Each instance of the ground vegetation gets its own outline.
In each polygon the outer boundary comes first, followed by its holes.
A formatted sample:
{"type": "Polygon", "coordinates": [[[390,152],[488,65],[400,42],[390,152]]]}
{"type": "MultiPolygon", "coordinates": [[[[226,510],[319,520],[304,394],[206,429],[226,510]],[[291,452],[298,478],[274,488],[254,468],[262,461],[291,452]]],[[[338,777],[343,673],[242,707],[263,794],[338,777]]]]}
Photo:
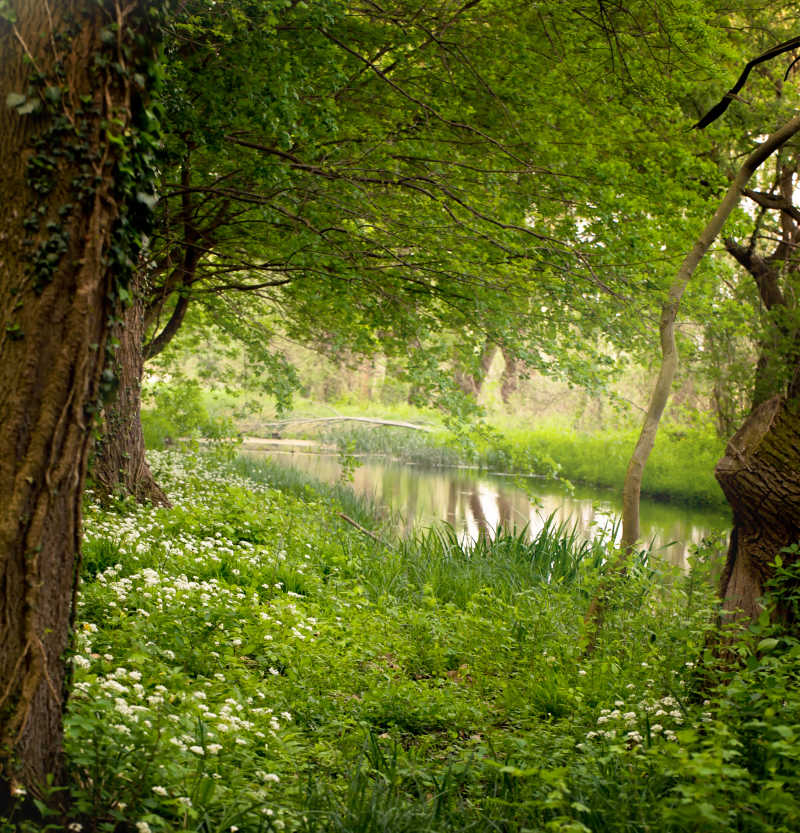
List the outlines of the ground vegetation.
{"type": "MultiPolygon", "coordinates": [[[[581,545],[566,528],[550,527],[532,543],[510,533],[468,547],[443,530],[403,542],[392,539],[365,507],[256,463],[168,452],[150,457],[173,508],[145,507],[129,501],[103,507],[87,495],[85,557],[73,655],[74,690],[65,724],[72,799],[71,816],[46,816],[53,829],[113,830],[119,825],[145,830],[340,831],[453,831],[458,829],[663,831],[791,830],[800,814],[800,796],[794,764],[797,743],[796,636],[762,622],[741,638],[738,663],[719,665],[705,649],[716,603],[703,551],[697,552],[688,575],[668,574],[654,560],[631,563],[627,579],[610,584],[606,625],[592,657],[582,656],[583,607],[603,578],[604,544],[581,545]],[[341,521],[340,509],[388,539],[384,545],[341,521]]],[[[792,568],[787,557],[770,588],[774,604],[791,605],[792,568]]]]}

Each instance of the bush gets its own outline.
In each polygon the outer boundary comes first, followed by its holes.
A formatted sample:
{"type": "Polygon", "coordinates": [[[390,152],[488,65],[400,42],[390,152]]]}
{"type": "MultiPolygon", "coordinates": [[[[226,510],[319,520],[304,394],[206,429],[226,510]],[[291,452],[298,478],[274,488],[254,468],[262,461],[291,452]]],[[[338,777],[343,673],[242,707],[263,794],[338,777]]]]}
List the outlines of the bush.
{"type": "Polygon", "coordinates": [[[197,380],[178,379],[168,382],[157,382],[144,392],[144,399],[152,406],[142,409],[142,424],[146,448],[162,450],[167,446],[181,442],[195,442],[200,438],[219,442],[232,438],[235,432],[232,421],[228,418],[212,418],[204,402],[203,390],[197,380]]]}

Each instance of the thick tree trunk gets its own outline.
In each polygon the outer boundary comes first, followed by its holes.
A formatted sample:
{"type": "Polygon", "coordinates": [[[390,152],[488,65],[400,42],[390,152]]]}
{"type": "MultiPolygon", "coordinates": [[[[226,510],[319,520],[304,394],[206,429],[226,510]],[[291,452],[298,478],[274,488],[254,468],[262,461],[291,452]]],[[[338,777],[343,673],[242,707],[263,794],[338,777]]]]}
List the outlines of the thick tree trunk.
{"type": "Polygon", "coordinates": [[[96,444],[91,474],[100,495],[108,498],[118,495],[133,496],[139,503],[150,502],[156,505],[170,505],[166,496],[153,477],[145,456],[145,446],[140,413],[143,370],[143,343],[144,333],[142,301],[138,291],[133,291],[133,301],[124,312],[122,321],[114,327],[113,334],[119,342],[114,359],[114,368],[117,384],[113,399],[106,403],[103,411],[101,436],[96,444]]]}
{"type": "Polygon", "coordinates": [[[759,598],[763,595],[764,583],[772,574],[771,564],[781,549],[800,540],[800,401],[776,395],[756,408],[728,444],[725,455],[716,467],[715,474],[734,512],[734,527],[720,587],[724,610],[731,617],[752,620],[760,613],[759,598]]]}
{"type": "Polygon", "coordinates": [[[35,793],[49,772],[59,774],[66,673],[65,665],[77,580],[81,517],[81,496],[89,448],[91,421],[101,394],[109,324],[119,267],[109,263],[112,239],[119,233],[122,201],[117,163],[127,136],[135,134],[134,115],[142,105],[130,61],[142,56],[130,40],[144,19],[142,4],[132,3],[123,10],[111,2],[18,0],[12,4],[17,23],[0,20],[0,101],[5,109],[0,125],[0,240],[3,246],[0,261],[0,813],[21,784],[35,793]],[[30,93],[29,80],[33,68],[45,78],[41,93],[30,93]],[[101,38],[101,30],[114,22],[120,27],[101,38]],[[93,59],[101,51],[109,62],[100,67],[93,59]]]}

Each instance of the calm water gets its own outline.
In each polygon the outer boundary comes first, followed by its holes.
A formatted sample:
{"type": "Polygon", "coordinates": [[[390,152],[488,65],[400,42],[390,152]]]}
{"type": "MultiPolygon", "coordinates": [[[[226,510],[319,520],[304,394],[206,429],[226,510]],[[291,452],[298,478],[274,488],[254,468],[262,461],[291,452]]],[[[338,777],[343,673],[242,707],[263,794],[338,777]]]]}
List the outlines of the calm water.
{"type": "MultiPolygon", "coordinates": [[[[445,520],[461,533],[474,538],[483,530],[490,531],[501,525],[508,528],[528,526],[530,534],[536,534],[550,515],[577,525],[581,535],[591,538],[614,522],[621,509],[619,496],[613,493],[579,486],[571,493],[560,483],[536,478],[526,478],[524,489],[517,478],[462,469],[427,468],[388,461],[384,458],[366,457],[355,471],[352,486],[357,493],[370,496],[399,515],[405,531],[445,520]]],[[[671,562],[684,566],[690,545],[706,535],[729,526],[728,516],[722,511],[644,500],[641,504],[642,539],[654,542],[654,549],[671,562]]],[[[324,481],[335,482],[342,472],[336,455],[282,449],[247,452],[256,456],[266,455],[284,464],[293,466],[324,481]]]]}

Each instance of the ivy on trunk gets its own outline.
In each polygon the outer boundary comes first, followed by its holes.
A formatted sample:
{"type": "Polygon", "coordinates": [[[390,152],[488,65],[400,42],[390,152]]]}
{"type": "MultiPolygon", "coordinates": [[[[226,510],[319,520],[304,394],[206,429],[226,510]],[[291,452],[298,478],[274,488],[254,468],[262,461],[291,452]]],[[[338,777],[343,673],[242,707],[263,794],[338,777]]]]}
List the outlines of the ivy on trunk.
{"type": "Polygon", "coordinates": [[[0,220],[0,392],[0,716],[0,813],[18,793],[39,794],[48,776],[60,777],[62,724],[68,680],[67,657],[78,577],[81,533],[81,500],[94,418],[113,378],[106,366],[112,314],[127,292],[126,287],[147,215],[145,194],[155,135],[145,102],[153,65],[152,3],[72,0],[52,4],[18,0],[0,21],[0,100],[8,107],[0,123],[0,192],[7,198],[0,220]]]}

